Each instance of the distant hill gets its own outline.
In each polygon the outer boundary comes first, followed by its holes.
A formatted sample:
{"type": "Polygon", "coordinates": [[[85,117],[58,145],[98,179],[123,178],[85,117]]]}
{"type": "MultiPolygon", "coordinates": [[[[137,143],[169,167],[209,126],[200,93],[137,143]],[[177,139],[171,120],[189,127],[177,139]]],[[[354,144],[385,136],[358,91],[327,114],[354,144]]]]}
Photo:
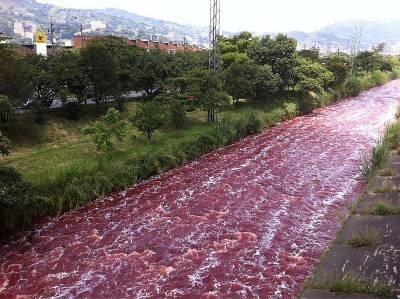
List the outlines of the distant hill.
{"type": "MultiPolygon", "coordinates": [[[[19,42],[29,42],[29,34],[20,34],[25,30],[36,29],[36,26],[48,30],[51,21],[55,24],[55,37],[59,39],[70,39],[75,33],[79,32],[79,23],[83,23],[84,34],[106,34],[136,38],[158,39],[168,41],[181,41],[185,40],[200,45],[206,45],[208,41],[208,28],[184,25],[142,16],[124,10],[111,8],[105,9],[77,9],[63,8],[48,4],[42,4],[32,0],[0,0],[0,31],[12,36],[19,42]],[[14,30],[15,23],[18,30],[14,30]],[[34,24],[33,28],[28,24],[34,24]]],[[[374,44],[384,42],[391,46],[397,44],[400,50],[400,20],[382,22],[359,20],[352,20],[344,22],[339,22],[312,33],[297,31],[287,32],[288,35],[298,40],[299,48],[317,45],[323,51],[349,50],[351,45],[351,38],[357,27],[362,29],[362,38],[361,49],[368,49],[374,44]]],[[[225,36],[233,33],[224,32],[225,36]]]]}
{"type": "Polygon", "coordinates": [[[204,44],[208,43],[208,28],[199,27],[187,25],[181,25],[176,23],[140,16],[123,10],[110,8],[108,9],[77,9],[63,8],[48,4],[39,3],[34,0],[0,0],[0,31],[17,38],[21,40],[23,38],[14,33],[14,22],[22,23],[31,22],[44,29],[48,29],[52,21],[55,25],[55,36],[59,38],[68,39],[72,37],[76,32],[79,32],[79,23],[83,24],[84,32],[88,34],[110,34],[135,38],[151,38],[163,40],[182,41],[186,38],[190,42],[200,44],[204,44]]]}
{"type": "Polygon", "coordinates": [[[367,49],[376,44],[383,42],[390,46],[400,43],[400,20],[383,22],[360,20],[351,20],[349,21],[339,22],[323,28],[313,33],[295,32],[289,32],[288,35],[297,39],[301,47],[304,44],[308,46],[310,45],[319,44],[320,47],[325,48],[331,46],[331,51],[338,47],[343,50],[349,49],[352,37],[357,30],[361,35],[361,49],[367,49]]]}

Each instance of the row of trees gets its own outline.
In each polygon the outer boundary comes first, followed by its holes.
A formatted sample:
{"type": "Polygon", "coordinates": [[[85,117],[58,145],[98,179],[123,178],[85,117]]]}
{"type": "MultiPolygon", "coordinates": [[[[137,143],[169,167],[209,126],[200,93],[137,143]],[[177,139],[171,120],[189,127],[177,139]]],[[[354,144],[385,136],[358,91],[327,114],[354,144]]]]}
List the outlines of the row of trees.
{"type": "MultiPolygon", "coordinates": [[[[328,88],[336,88],[344,84],[352,73],[380,71],[391,71],[400,65],[398,58],[382,55],[383,45],[378,46],[371,51],[360,52],[353,60],[348,54],[338,53],[321,58],[318,49],[296,51],[297,44],[296,40],[281,34],[273,38],[269,36],[261,38],[253,37],[251,33],[245,32],[231,38],[220,37],[221,64],[223,69],[218,74],[207,69],[207,53],[180,52],[173,55],[157,50],[147,51],[126,45],[120,38],[108,37],[91,42],[85,50],[66,50],[55,53],[46,58],[34,55],[22,56],[7,48],[0,48],[0,96],[0,120],[4,122],[8,121],[8,112],[30,97],[36,110],[43,113],[49,108],[55,99],[67,100],[68,95],[74,95],[79,103],[85,103],[88,98],[92,98],[99,105],[112,97],[118,105],[118,109],[122,111],[124,104],[124,95],[132,91],[144,92],[149,99],[159,98],[168,102],[175,101],[204,108],[210,111],[217,109],[230,101],[237,105],[241,98],[255,98],[265,100],[290,91],[305,95],[310,92],[321,93],[328,88]]],[[[209,115],[209,120],[215,119],[209,115]]]]}

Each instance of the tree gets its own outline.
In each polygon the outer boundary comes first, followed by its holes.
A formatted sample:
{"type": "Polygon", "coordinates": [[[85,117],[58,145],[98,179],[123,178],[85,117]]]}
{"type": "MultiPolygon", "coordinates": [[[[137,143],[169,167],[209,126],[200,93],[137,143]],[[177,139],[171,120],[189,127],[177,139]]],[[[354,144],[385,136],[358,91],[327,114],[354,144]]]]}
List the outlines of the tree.
{"type": "Polygon", "coordinates": [[[248,56],[260,65],[269,65],[272,67],[273,73],[278,74],[281,80],[281,84],[280,89],[282,90],[286,87],[294,86],[295,80],[295,67],[297,66],[296,51],[297,43],[295,39],[287,37],[286,35],[280,34],[274,39],[269,36],[264,37],[260,40],[255,38],[251,40],[250,44],[247,51],[248,56]]]}
{"type": "Polygon", "coordinates": [[[271,66],[267,65],[262,66],[258,66],[256,69],[255,84],[255,94],[257,98],[265,97],[269,95],[273,95],[277,93],[281,84],[281,81],[279,75],[273,73],[271,66]]]}
{"type": "Polygon", "coordinates": [[[255,94],[255,86],[256,78],[257,66],[252,63],[233,63],[224,73],[225,89],[233,98],[234,104],[238,106],[240,98],[252,98],[255,94]]]}
{"type": "Polygon", "coordinates": [[[333,73],[335,78],[332,84],[335,87],[342,85],[345,83],[350,73],[350,59],[348,55],[343,53],[335,53],[323,59],[323,62],[327,69],[333,73]]]}
{"type": "Polygon", "coordinates": [[[5,136],[3,135],[1,131],[0,132],[0,154],[3,156],[8,156],[10,154],[11,146],[9,139],[5,136]]]}
{"type": "Polygon", "coordinates": [[[247,62],[250,60],[246,53],[230,52],[232,53],[227,53],[222,55],[223,67],[225,69],[229,68],[230,65],[234,63],[238,63],[239,64],[247,62]]]}
{"type": "Polygon", "coordinates": [[[171,66],[169,54],[156,49],[157,50],[145,51],[141,51],[138,59],[137,64],[132,72],[134,72],[135,80],[135,88],[137,92],[144,90],[148,96],[153,96],[158,92],[161,87],[163,82],[168,78],[171,71],[171,66]]]}
{"type": "Polygon", "coordinates": [[[316,61],[306,58],[298,57],[298,65],[296,69],[296,74],[298,82],[299,89],[304,92],[310,92],[308,91],[318,92],[318,93],[329,86],[335,80],[333,73],[328,70],[325,66],[316,61]]]}
{"type": "Polygon", "coordinates": [[[114,146],[117,141],[121,142],[125,136],[127,131],[128,125],[126,121],[122,120],[119,111],[113,108],[109,108],[105,116],[101,117],[101,119],[90,126],[84,129],[84,133],[88,135],[92,136],[94,142],[98,150],[113,150],[114,146]]]}
{"type": "Polygon", "coordinates": [[[186,93],[189,97],[193,97],[198,104],[208,111],[208,121],[209,123],[217,121],[217,117],[218,109],[229,102],[229,98],[225,92],[223,92],[223,84],[221,79],[219,75],[211,70],[207,69],[202,69],[198,68],[191,71],[187,74],[187,82],[186,93]]]}
{"type": "Polygon", "coordinates": [[[155,131],[161,128],[165,123],[165,116],[164,107],[159,103],[155,101],[144,103],[140,105],[138,110],[132,119],[133,125],[137,128],[139,132],[143,133],[147,138],[149,142],[150,142],[155,131]]]}
{"type": "Polygon", "coordinates": [[[73,93],[76,97],[79,103],[86,102],[87,96],[89,92],[90,81],[85,70],[80,53],[76,51],[70,51],[66,50],[64,51],[60,51],[54,54],[52,58],[54,61],[55,68],[54,71],[59,82],[59,83],[67,88],[69,92],[73,93]]]}
{"type": "Polygon", "coordinates": [[[312,60],[319,61],[319,48],[313,47],[309,49],[304,49],[299,51],[299,56],[304,57],[302,58],[307,58],[312,60]]]}
{"type": "Polygon", "coordinates": [[[40,55],[36,55],[28,57],[28,62],[30,66],[29,79],[31,87],[32,93],[32,98],[34,105],[39,109],[43,110],[47,110],[52,104],[54,100],[59,99],[65,99],[66,95],[66,90],[64,85],[59,83],[56,73],[55,74],[56,61],[51,55],[47,58],[40,55]]]}
{"type": "Polygon", "coordinates": [[[383,56],[376,52],[366,51],[361,51],[354,59],[355,66],[361,70],[369,72],[372,72],[377,70],[381,70],[384,62],[384,60],[383,56]]]}
{"type": "Polygon", "coordinates": [[[29,67],[24,58],[19,56],[12,48],[6,48],[0,47],[0,94],[8,97],[10,104],[16,107],[23,103],[30,94],[30,87],[28,73],[29,75],[29,67]]]}
{"type": "Polygon", "coordinates": [[[82,60],[94,91],[96,104],[99,104],[106,99],[106,96],[111,96],[118,81],[118,63],[115,56],[113,56],[107,45],[103,40],[100,40],[95,42],[91,42],[86,48],[82,50],[82,60]]]}

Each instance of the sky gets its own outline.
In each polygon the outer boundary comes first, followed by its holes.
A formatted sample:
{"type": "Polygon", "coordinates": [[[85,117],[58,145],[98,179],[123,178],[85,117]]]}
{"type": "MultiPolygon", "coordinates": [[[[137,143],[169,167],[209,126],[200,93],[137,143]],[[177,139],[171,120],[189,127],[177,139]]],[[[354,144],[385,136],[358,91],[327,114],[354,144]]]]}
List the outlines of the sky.
{"type": "MultiPolygon", "coordinates": [[[[235,32],[246,30],[259,33],[266,32],[286,32],[294,30],[311,32],[336,22],[353,19],[380,20],[384,21],[400,18],[400,0],[332,0],[328,1],[324,0],[248,0],[244,1],[234,0],[221,0],[222,14],[222,29],[226,31],[235,32]]],[[[209,0],[39,0],[39,2],[55,4],[63,7],[86,8],[120,8],[144,16],[151,17],[184,24],[203,26],[208,26],[209,0]]]]}

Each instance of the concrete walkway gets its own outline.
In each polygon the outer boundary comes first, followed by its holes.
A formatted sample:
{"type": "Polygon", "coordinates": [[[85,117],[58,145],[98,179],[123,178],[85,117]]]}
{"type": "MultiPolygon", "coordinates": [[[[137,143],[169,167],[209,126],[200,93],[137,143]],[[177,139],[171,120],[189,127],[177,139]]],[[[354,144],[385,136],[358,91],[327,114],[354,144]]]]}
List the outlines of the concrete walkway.
{"type": "Polygon", "coordinates": [[[307,299],[332,298],[348,299],[377,298],[387,297],[392,298],[400,298],[400,155],[396,152],[391,152],[387,168],[380,171],[378,175],[371,179],[367,191],[352,209],[352,215],[339,233],[330,250],[326,253],[317,269],[306,283],[302,298],[307,299]]]}

